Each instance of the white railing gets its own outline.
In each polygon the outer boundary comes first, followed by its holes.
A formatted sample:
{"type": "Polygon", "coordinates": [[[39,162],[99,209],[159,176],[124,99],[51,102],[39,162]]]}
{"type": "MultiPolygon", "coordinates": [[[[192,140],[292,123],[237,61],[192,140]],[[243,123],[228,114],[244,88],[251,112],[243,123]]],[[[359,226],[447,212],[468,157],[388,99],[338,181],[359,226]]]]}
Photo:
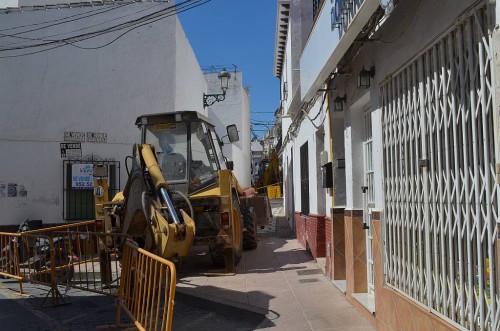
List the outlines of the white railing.
{"type": "Polygon", "coordinates": [[[487,30],[488,7],[482,6],[473,10],[432,45],[382,84],[385,211],[384,233],[385,239],[384,271],[386,284],[428,307],[430,311],[443,317],[455,325],[471,330],[500,330],[500,318],[498,282],[497,225],[499,218],[500,193],[495,182],[495,144],[493,114],[492,40],[487,30]]]}
{"type": "Polygon", "coordinates": [[[340,35],[343,35],[348,28],[354,17],[357,13],[362,4],[363,4],[364,0],[336,0],[331,3],[333,3],[330,14],[331,18],[331,26],[333,30],[338,28],[340,35]]]}
{"type": "Polygon", "coordinates": [[[363,145],[364,167],[364,174],[363,203],[363,222],[366,228],[366,243],[367,279],[367,286],[368,292],[373,294],[375,290],[374,281],[374,265],[373,242],[373,236],[371,214],[371,210],[374,206],[375,199],[374,182],[373,151],[372,123],[371,116],[371,111],[364,112],[364,123],[365,135],[363,145]]]}

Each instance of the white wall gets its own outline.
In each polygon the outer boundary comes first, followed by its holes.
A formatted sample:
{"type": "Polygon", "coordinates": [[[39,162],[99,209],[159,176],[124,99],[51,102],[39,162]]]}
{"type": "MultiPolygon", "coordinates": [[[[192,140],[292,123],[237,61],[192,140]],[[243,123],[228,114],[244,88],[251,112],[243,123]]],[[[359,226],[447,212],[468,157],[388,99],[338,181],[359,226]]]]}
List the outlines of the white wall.
{"type": "Polygon", "coordinates": [[[197,63],[197,60],[193,50],[181,25],[180,21],[176,20],[176,39],[177,45],[176,50],[175,81],[176,92],[175,99],[175,110],[194,110],[207,115],[207,110],[203,108],[203,102],[202,91],[207,91],[207,82],[203,79],[199,79],[204,76],[199,65],[193,65],[193,63],[197,63]]]}
{"type": "Polygon", "coordinates": [[[331,23],[331,10],[335,3],[332,1],[325,1],[312,29],[311,33],[308,39],[300,60],[300,66],[301,74],[300,78],[301,86],[301,97],[302,101],[307,101],[314,96],[318,88],[323,84],[342,57],[344,53],[351,45],[371,16],[379,6],[379,0],[364,0],[359,9],[350,23],[346,33],[341,36],[338,28],[332,30],[331,23]]]}
{"type": "MultiPolygon", "coordinates": [[[[127,178],[123,161],[131,152],[137,133],[134,124],[136,117],[142,114],[195,108],[200,104],[190,95],[202,96],[205,88],[204,79],[176,17],[171,17],[133,31],[109,46],[95,50],[83,50],[69,46],[29,56],[0,59],[0,144],[0,183],[14,183],[24,186],[27,192],[27,197],[0,197],[0,209],[2,213],[0,224],[18,224],[26,218],[41,219],[49,223],[62,221],[63,181],[63,160],[60,155],[60,144],[64,139],[64,131],[93,132],[107,133],[107,144],[82,143],[82,156],[95,154],[105,159],[113,159],[121,162],[121,178],[122,188],[127,178]],[[185,74],[180,78],[176,68],[181,63],[185,74]]],[[[115,18],[131,14],[128,19],[135,17],[137,11],[149,8],[158,4],[138,3],[82,20],[55,26],[47,30],[41,30],[25,35],[31,37],[40,37],[74,30],[94,24],[108,24],[115,18]]],[[[70,9],[48,10],[28,10],[8,14],[0,13],[0,29],[54,20],[96,9],[75,7],[70,9]]],[[[86,41],[78,44],[84,46],[100,46],[118,35],[114,34],[86,41]]],[[[19,40],[3,38],[2,45],[19,40]]],[[[21,54],[20,50],[8,54],[21,54]]],[[[1,51],[0,56],[7,54],[1,51]]]]}
{"type": "MultiPolygon", "coordinates": [[[[346,177],[345,158],[346,160],[344,141],[344,116],[345,112],[335,112],[331,111],[331,135],[328,136],[332,138],[332,149],[331,160],[334,166],[333,175],[334,186],[333,190],[335,199],[335,207],[342,207],[346,205],[346,177]],[[339,168],[339,159],[344,159],[344,168],[339,168]]],[[[331,109],[333,108],[333,104],[331,101],[331,109]]]]}
{"type": "Polygon", "coordinates": [[[0,2],[0,8],[9,8],[18,7],[19,3],[19,0],[3,0],[1,1],[0,2]]]}
{"type": "MultiPolygon", "coordinates": [[[[226,97],[224,101],[218,102],[208,108],[208,116],[216,127],[217,134],[222,137],[227,135],[226,129],[227,125],[236,124],[240,140],[234,143],[229,143],[227,137],[223,138],[224,144],[223,151],[226,157],[234,162],[234,173],[241,186],[250,186],[251,182],[251,162],[250,139],[250,101],[249,94],[242,86],[242,73],[232,71],[228,89],[226,93],[226,97]]],[[[208,94],[217,94],[222,93],[218,76],[218,72],[204,74],[208,85],[208,94]]]]}
{"type": "MultiPolygon", "coordinates": [[[[300,190],[302,185],[300,179],[300,147],[307,141],[308,147],[309,191],[310,213],[325,215],[326,206],[322,203],[318,203],[318,191],[325,195],[329,194],[325,188],[318,189],[321,183],[321,174],[318,170],[318,166],[320,162],[317,151],[317,145],[318,143],[316,134],[318,130],[311,121],[305,118],[302,123],[297,133],[297,137],[293,139],[292,143],[293,147],[293,161],[295,165],[293,176],[294,176],[295,198],[294,202],[296,211],[301,211],[301,194],[300,190]]],[[[328,123],[326,116],[326,100],[321,113],[313,123],[324,130],[328,123]]],[[[309,112],[311,118],[315,117],[320,110],[322,99],[318,98],[317,102],[313,106],[309,112]]],[[[323,149],[329,153],[329,147],[328,140],[325,136],[323,149]]],[[[321,197],[322,201],[326,201],[331,198],[325,197],[321,197]]]]}
{"type": "Polygon", "coordinates": [[[345,132],[344,136],[346,160],[345,159],[346,171],[346,209],[362,209],[362,192],[361,188],[364,184],[364,170],[363,147],[362,143],[364,138],[364,122],[363,117],[365,111],[370,110],[370,93],[365,91],[365,94],[355,102],[349,105],[345,111],[345,132]]]}

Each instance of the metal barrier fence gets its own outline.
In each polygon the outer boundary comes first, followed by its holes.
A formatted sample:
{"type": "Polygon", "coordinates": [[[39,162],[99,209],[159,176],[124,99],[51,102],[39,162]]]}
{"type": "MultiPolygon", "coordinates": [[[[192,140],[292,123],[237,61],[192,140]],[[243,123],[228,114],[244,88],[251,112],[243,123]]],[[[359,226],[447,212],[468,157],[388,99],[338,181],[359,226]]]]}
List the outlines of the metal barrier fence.
{"type": "Polygon", "coordinates": [[[23,294],[23,289],[22,284],[23,278],[20,273],[19,264],[19,255],[17,242],[18,242],[21,234],[13,233],[0,232],[0,276],[19,280],[19,288],[20,294],[23,294]]]}
{"type": "Polygon", "coordinates": [[[19,292],[23,293],[22,284],[23,280],[50,286],[50,290],[47,296],[52,293],[52,304],[57,305],[62,298],[57,287],[64,284],[66,293],[70,287],[111,295],[117,295],[119,284],[121,267],[119,261],[119,247],[127,236],[119,234],[107,234],[93,231],[94,221],[89,221],[18,233],[0,233],[0,275],[19,280],[19,292]]]}
{"type": "Polygon", "coordinates": [[[120,252],[119,248],[128,237],[127,235],[94,232],[72,231],[65,232],[54,232],[55,238],[63,238],[61,247],[63,252],[69,252],[71,255],[71,267],[72,278],[68,286],[84,290],[110,295],[117,295],[120,282],[121,266],[120,261],[120,252]]]}
{"type": "Polygon", "coordinates": [[[121,278],[121,283],[118,295],[118,305],[116,321],[116,325],[120,325],[121,311],[125,312],[139,330],[171,330],[174,304],[176,281],[176,270],[173,263],[140,248],[132,241],[128,241],[124,246],[122,261],[123,266],[121,278]]]}
{"type": "Polygon", "coordinates": [[[42,304],[43,305],[50,294],[53,306],[65,303],[59,290],[59,286],[66,286],[66,293],[71,287],[89,291],[118,296],[118,303],[116,325],[120,326],[121,315],[123,310],[139,330],[171,330],[174,304],[176,280],[176,271],[173,263],[140,248],[124,234],[108,234],[90,231],[94,222],[83,222],[21,233],[0,233],[0,275],[19,281],[19,292],[23,294],[22,282],[26,281],[46,285],[50,288],[42,304]],[[120,256],[121,246],[124,254],[120,256]]]}

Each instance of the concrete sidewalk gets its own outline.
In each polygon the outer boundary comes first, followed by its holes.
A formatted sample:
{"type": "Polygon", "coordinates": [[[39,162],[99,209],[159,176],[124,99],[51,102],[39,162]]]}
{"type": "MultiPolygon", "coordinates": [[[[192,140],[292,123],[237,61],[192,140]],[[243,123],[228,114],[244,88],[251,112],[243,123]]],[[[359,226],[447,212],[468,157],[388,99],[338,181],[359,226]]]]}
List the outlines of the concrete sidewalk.
{"type": "Polygon", "coordinates": [[[258,248],[253,251],[246,251],[237,269],[237,274],[230,276],[211,276],[206,274],[207,271],[214,271],[207,251],[200,247],[193,247],[191,257],[184,263],[179,271],[179,278],[177,288],[177,293],[184,293],[224,303],[229,306],[236,305],[267,312],[266,318],[254,329],[294,330],[375,330],[375,328],[357,311],[321,272],[312,258],[294,239],[269,237],[260,238],[258,248]]]}

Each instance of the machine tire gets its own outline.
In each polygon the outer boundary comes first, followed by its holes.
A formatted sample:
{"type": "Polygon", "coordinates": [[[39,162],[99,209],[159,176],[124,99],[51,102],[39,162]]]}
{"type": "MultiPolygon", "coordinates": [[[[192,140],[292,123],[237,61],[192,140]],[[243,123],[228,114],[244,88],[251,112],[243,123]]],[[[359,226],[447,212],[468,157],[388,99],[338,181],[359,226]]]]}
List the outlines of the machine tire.
{"type": "Polygon", "coordinates": [[[224,267],[225,263],[224,254],[224,244],[210,244],[209,247],[209,251],[213,265],[217,267],[224,267]]]}
{"type": "Polygon", "coordinates": [[[257,248],[257,238],[256,217],[255,212],[253,207],[251,207],[242,210],[242,215],[243,223],[245,230],[243,233],[243,250],[253,250],[257,248]]]}
{"type": "MultiPolygon", "coordinates": [[[[225,265],[225,248],[224,244],[212,244],[210,245],[209,246],[209,251],[213,265],[217,267],[224,267],[225,265]]],[[[234,257],[234,261],[235,267],[241,260],[241,249],[239,254],[237,254],[237,250],[234,249],[234,248],[230,248],[233,250],[234,257]]]]}

